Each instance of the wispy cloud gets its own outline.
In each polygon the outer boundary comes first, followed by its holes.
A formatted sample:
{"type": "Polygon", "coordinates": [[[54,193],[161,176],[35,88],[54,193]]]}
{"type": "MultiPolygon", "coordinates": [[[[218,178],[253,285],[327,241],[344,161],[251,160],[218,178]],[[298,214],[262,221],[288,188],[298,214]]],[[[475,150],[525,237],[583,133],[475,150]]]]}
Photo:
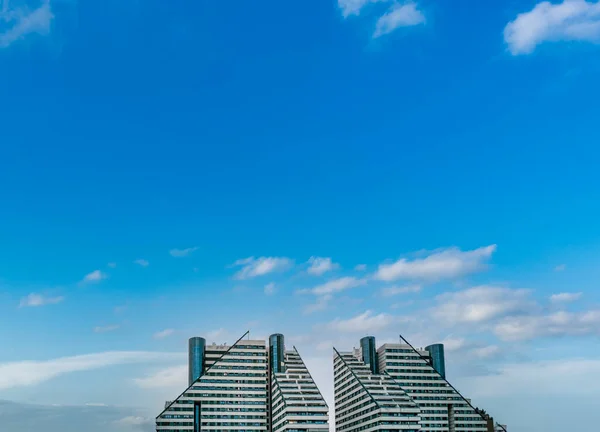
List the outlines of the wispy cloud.
{"type": "Polygon", "coordinates": [[[109,262],[108,265],[109,268],[116,268],[117,266],[118,265],[114,262],[109,262]]]}
{"type": "Polygon", "coordinates": [[[391,1],[389,0],[338,0],[338,6],[341,11],[343,16],[347,18],[352,15],[359,15],[363,8],[371,4],[376,3],[381,3],[391,1]]]}
{"type": "Polygon", "coordinates": [[[264,286],[264,293],[267,295],[271,295],[275,294],[276,290],[276,286],[275,283],[270,283],[264,286]]]}
{"type": "Polygon", "coordinates": [[[409,27],[425,23],[425,16],[417,7],[416,3],[410,2],[404,4],[398,3],[392,6],[389,11],[382,16],[377,20],[376,27],[373,37],[377,38],[390,33],[401,27],[409,27]]]}
{"type": "Polygon", "coordinates": [[[150,428],[155,425],[153,419],[145,417],[139,416],[128,416],[114,422],[117,426],[136,427],[140,427],[142,426],[150,428]]]}
{"type": "Polygon", "coordinates": [[[482,323],[511,314],[532,312],[536,307],[535,303],[530,299],[528,290],[515,290],[501,287],[479,286],[462,291],[442,294],[436,298],[439,303],[432,311],[433,315],[449,324],[472,323],[482,323]]]}
{"type": "Polygon", "coordinates": [[[52,21],[54,17],[51,10],[49,0],[45,0],[38,8],[31,10],[25,7],[19,2],[20,6],[16,8],[10,8],[8,0],[4,0],[4,6],[0,12],[0,21],[4,21],[9,26],[6,30],[0,33],[0,48],[5,48],[31,34],[35,33],[44,35],[49,33],[52,21]]]}
{"type": "Polygon", "coordinates": [[[338,0],[338,6],[345,18],[361,15],[367,8],[377,3],[381,4],[385,3],[385,13],[381,14],[381,8],[374,7],[368,9],[377,12],[378,18],[376,22],[373,37],[377,38],[390,33],[399,28],[413,26],[425,23],[426,19],[424,14],[419,8],[417,2],[410,0],[403,1],[397,0],[338,0]]]}
{"type": "Polygon", "coordinates": [[[460,351],[470,344],[463,338],[454,337],[446,337],[442,342],[444,346],[445,352],[451,352],[460,351]]]}
{"type": "Polygon", "coordinates": [[[562,272],[562,271],[566,270],[567,267],[566,264],[560,264],[562,265],[557,265],[554,269],[554,271],[558,272],[562,272]]]}
{"type": "Polygon", "coordinates": [[[519,14],[515,19],[507,24],[504,30],[504,39],[511,54],[516,55],[531,54],[541,43],[555,41],[582,41],[600,43],[600,2],[590,2],[583,0],[566,0],[561,3],[555,4],[545,1],[538,3],[531,11],[519,14]]]}
{"type": "Polygon", "coordinates": [[[589,378],[600,375],[600,359],[594,358],[567,358],[558,360],[525,362],[499,365],[496,373],[483,376],[475,377],[467,383],[465,392],[473,397],[514,397],[518,395],[524,397],[524,401],[533,398],[538,398],[542,395],[547,396],[557,396],[561,398],[579,397],[583,395],[595,397],[600,391],[600,380],[589,378]]]}
{"type": "Polygon", "coordinates": [[[404,258],[390,264],[381,264],[375,274],[375,278],[383,281],[393,281],[401,279],[425,280],[434,281],[444,279],[452,279],[483,270],[486,268],[486,261],[491,258],[496,249],[496,245],[488,246],[469,251],[462,251],[457,248],[452,248],[436,251],[425,258],[410,260],[404,258]]]}
{"type": "Polygon", "coordinates": [[[313,275],[320,276],[327,272],[335,270],[339,268],[339,264],[333,262],[330,257],[316,257],[312,256],[308,261],[309,267],[307,271],[308,273],[313,275]]]}
{"type": "Polygon", "coordinates": [[[92,370],[120,364],[162,363],[167,362],[180,361],[186,358],[184,354],[134,351],[130,352],[107,352],[54,359],[45,361],[25,361],[0,363],[0,389],[5,389],[24,386],[32,386],[49,380],[58,376],[74,372],[92,370]]]}
{"type": "Polygon", "coordinates": [[[175,366],[169,367],[155,371],[142,378],[136,378],[133,380],[135,384],[142,388],[147,389],[182,388],[186,388],[188,370],[187,369],[187,365],[182,365],[180,366],[175,366]]]}
{"type": "Polygon", "coordinates": [[[174,334],[175,330],[173,329],[167,329],[154,333],[153,338],[156,339],[164,339],[174,334]]]}
{"type": "Polygon", "coordinates": [[[506,341],[521,341],[547,337],[579,336],[594,335],[600,335],[600,310],[590,310],[573,313],[562,311],[549,314],[542,314],[522,316],[513,316],[507,317],[494,327],[494,331],[498,337],[506,341]]]}
{"type": "Polygon", "coordinates": [[[170,255],[177,258],[187,257],[197,250],[198,250],[198,247],[189,247],[191,248],[181,249],[173,249],[169,251],[170,255]]]}
{"type": "Polygon", "coordinates": [[[325,283],[317,286],[311,289],[300,290],[299,293],[305,294],[307,293],[311,293],[315,295],[322,295],[338,293],[346,290],[352,288],[360,286],[366,283],[366,279],[360,279],[353,277],[344,277],[335,279],[325,283]]]}
{"type": "Polygon", "coordinates": [[[315,302],[306,306],[304,310],[305,314],[311,314],[317,312],[322,311],[327,309],[333,297],[331,294],[324,294],[326,295],[321,295],[317,297],[315,302]]]}
{"type": "Polygon", "coordinates": [[[207,342],[212,342],[221,343],[225,339],[228,337],[229,333],[226,329],[222,328],[221,328],[207,332],[205,336],[207,342]]]}
{"type": "Polygon", "coordinates": [[[120,325],[114,324],[116,325],[98,326],[94,327],[93,331],[96,333],[103,333],[112,332],[118,330],[120,327],[120,325]]]}
{"type": "Polygon", "coordinates": [[[334,295],[355,287],[356,287],[366,284],[366,279],[360,279],[353,277],[344,277],[332,280],[320,285],[307,289],[298,290],[297,294],[312,294],[317,296],[315,303],[310,304],[304,308],[304,313],[309,314],[327,309],[334,295]]]}
{"type": "Polygon", "coordinates": [[[327,324],[327,328],[333,331],[348,333],[362,333],[379,331],[389,327],[394,322],[394,318],[390,314],[382,313],[375,315],[372,311],[368,310],[363,313],[347,320],[336,319],[327,324]]]}
{"type": "Polygon", "coordinates": [[[501,350],[499,346],[495,345],[489,345],[487,346],[475,348],[470,351],[470,354],[480,359],[486,359],[496,357],[501,354],[501,350]]]}
{"type": "Polygon", "coordinates": [[[572,302],[578,300],[582,297],[583,293],[582,292],[572,293],[568,293],[564,292],[566,293],[560,293],[551,295],[550,300],[554,303],[561,303],[572,302]]]}
{"type": "Polygon", "coordinates": [[[82,282],[85,283],[96,283],[109,277],[108,276],[108,275],[100,270],[96,270],[86,275],[85,275],[82,282]]]}
{"type": "Polygon", "coordinates": [[[410,285],[408,286],[398,286],[386,287],[381,290],[381,295],[385,297],[390,297],[402,294],[420,293],[422,289],[422,285],[410,285]]]}
{"type": "Polygon", "coordinates": [[[138,259],[134,261],[134,263],[142,267],[147,267],[149,266],[149,262],[147,260],[143,259],[138,259]]]}
{"type": "Polygon", "coordinates": [[[41,294],[32,293],[27,296],[21,299],[19,307],[38,307],[47,305],[51,305],[60,303],[66,299],[62,296],[50,297],[45,296],[41,294]]]}
{"type": "Polygon", "coordinates": [[[360,271],[358,272],[366,271],[367,269],[367,265],[365,264],[358,264],[360,265],[356,265],[354,268],[355,271],[360,271]]]}
{"type": "Polygon", "coordinates": [[[235,279],[243,280],[265,275],[276,272],[282,272],[289,269],[293,266],[293,260],[285,257],[262,257],[258,258],[251,257],[238,260],[233,264],[233,267],[241,266],[242,267],[234,276],[235,279]]]}

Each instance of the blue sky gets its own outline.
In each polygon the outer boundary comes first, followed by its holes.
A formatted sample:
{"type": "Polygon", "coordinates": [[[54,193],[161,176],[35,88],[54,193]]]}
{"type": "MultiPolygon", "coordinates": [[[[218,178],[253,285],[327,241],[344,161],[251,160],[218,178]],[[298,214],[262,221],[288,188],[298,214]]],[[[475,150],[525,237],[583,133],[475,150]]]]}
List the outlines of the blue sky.
{"type": "Polygon", "coordinates": [[[577,0],[558,2],[393,1],[346,0],[287,2],[146,1],[0,0],[0,317],[0,399],[31,412],[26,403],[95,416],[126,432],[146,427],[164,401],[178,394],[185,379],[186,338],[197,335],[231,343],[248,329],[257,337],[283,331],[306,358],[325,394],[330,394],[331,345],[347,350],[367,333],[392,342],[400,332],[418,344],[445,341],[454,383],[516,432],[542,426],[549,432],[586,427],[592,418],[585,401],[600,397],[600,387],[588,377],[600,372],[600,296],[597,285],[600,275],[600,180],[598,158],[600,3],[577,0]],[[561,411],[578,415],[555,418],[547,412],[560,404],[561,411]]]}

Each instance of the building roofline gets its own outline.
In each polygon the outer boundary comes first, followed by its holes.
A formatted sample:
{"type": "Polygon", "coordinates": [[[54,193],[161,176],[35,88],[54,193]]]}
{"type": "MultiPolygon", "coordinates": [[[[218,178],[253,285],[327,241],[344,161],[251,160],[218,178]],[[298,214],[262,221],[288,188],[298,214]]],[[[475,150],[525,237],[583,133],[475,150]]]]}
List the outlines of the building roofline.
{"type": "Polygon", "coordinates": [[[204,371],[202,375],[193,382],[176,398],[167,406],[165,408],[155,419],[158,420],[158,418],[162,416],[165,412],[169,410],[173,404],[190,389],[195,384],[212,369],[213,366],[218,362],[227,354],[245,337],[250,333],[249,329],[217,359],[214,362],[209,368],[204,371]]]}
{"type": "MultiPolygon", "coordinates": [[[[335,353],[336,353],[344,365],[350,372],[353,377],[357,380],[360,385],[365,391],[373,402],[374,402],[378,409],[382,408],[378,402],[364,385],[360,379],[346,362],[339,352],[334,346],[333,349],[335,353]]],[[[335,392],[335,383],[334,384],[334,394],[335,392]]],[[[334,376],[334,380],[335,382],[335,377],[334,376]]],[[[372,375],[371,371],[369,371],[372,375]]]]}
{"type": "MultiPolygon", "coordinates": [[[[487,421],[480,412],[481,410],[473,406],[469,400],[465,397],[445,378],[436,370],[432,367],[435,373],[443,379],[462,399],[484,420],[487,421]]],[[[417,353],[422,360],[423,360],[428,364],[430,363],[420,354],[418,350],[415,349],[411,343],[400,334],[398,335],[413,351],[417,353]]],[[[504,432],[507,432],[503,425],[496,423],[504,432]]]]}
{"type": "Polygon", "coordinates": [[[299,357],[307,372],[310,378],[315,385],[315,386],[327,408],[329,409],[329,407],[319,388],[319,387],[312,376],[309,369],[305,363],[302,357],[295,346],[293,346],[293,349],[299,357]]]}

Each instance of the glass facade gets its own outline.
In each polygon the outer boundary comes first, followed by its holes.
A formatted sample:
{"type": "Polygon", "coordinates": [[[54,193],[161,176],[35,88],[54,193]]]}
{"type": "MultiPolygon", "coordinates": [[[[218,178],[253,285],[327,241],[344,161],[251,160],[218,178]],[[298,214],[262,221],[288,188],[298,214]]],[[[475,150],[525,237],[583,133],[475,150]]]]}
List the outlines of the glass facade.
{"type": "Polygon", "coordinates": [[[446,378],[445,365],[444,344],[435,344],[426,347],[425,349],[430,355],[433,368],[445,379],[446,378]]]}
{"type": "Polygon", "coordinates": [[[189,382],[190,386],[204,374],[205,360],[206,342],[204,338],[198,337],[189,338],[188,364],[189,382]]]}
{"type": "Polygon", "coordinates": [[[272,334],[269,339],[269,345],[270,365],[272,373],[281,373],[285,372],[285,363],[284,354],[285,350],[284,341],[284,336],[281,334],[272,334]]]}
{"type": "Polygon", "coordinates": [[[360,343],[362,354],[362,358],[363,362],[367,365],[373,374],[378,374],[378,363],[377,358],[376,341],[374,336],[368,336],[361,339],[360,343]]]}

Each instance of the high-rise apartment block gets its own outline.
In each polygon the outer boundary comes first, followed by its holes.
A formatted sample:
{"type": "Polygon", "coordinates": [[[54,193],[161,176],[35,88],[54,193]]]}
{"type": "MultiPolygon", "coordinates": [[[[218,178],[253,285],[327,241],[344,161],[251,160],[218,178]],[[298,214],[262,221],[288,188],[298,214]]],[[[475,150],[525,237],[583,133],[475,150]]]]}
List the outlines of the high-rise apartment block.
{"type": "Polygon", "coordinates": [[[416,349],[403,338],[398,344],[387,343],[375,349],[375,337],[364,337],[358,347],[349,352],[334,351],[335,429],[341,432],[373,431],[436,432],[506,432],[506,426],[494,425],[493,420],[483,411],[476,408],[447,381],[443,345],[432,345],[424,349],[416,349]]]}
{"type": "MultiPolygon", "coordinates": [[[[329,432],[329,408],[298,351],[286,349],[284,335],[272,334],[268,340],[250,340],[247,333],[232,345],[208,343],[201,337],[190,338],[188,347],[189,385],[180,396],[165,404],[165,409],[156,419],[156,432],[329,432]]],[[[375,337],[367,336],[360,340],[359,347],[347,352],[341,352],[334,348],[334,374],[335,430],[341,432],[506,432],[506,426],[498,424],[485,411],[476,407],[447,381],[444,347],[441,343],[417,349],[401,337],[399,343],[387,343],[377,347],[375,337]]]]}
{"type": "Polygon", "coordinates": [[[156,432],[259,432],[263,431],[292,432],[328,432],[328,408],[296,349],[289,351],[285,350],[283,335],[273,335],[268,341],[245,339],[247,333],[232,345],[207,345],[203,338],[192,338],[189,342],[189,387],[175,400],[166,404],[164,411],[156,418],[156,432]]]}

